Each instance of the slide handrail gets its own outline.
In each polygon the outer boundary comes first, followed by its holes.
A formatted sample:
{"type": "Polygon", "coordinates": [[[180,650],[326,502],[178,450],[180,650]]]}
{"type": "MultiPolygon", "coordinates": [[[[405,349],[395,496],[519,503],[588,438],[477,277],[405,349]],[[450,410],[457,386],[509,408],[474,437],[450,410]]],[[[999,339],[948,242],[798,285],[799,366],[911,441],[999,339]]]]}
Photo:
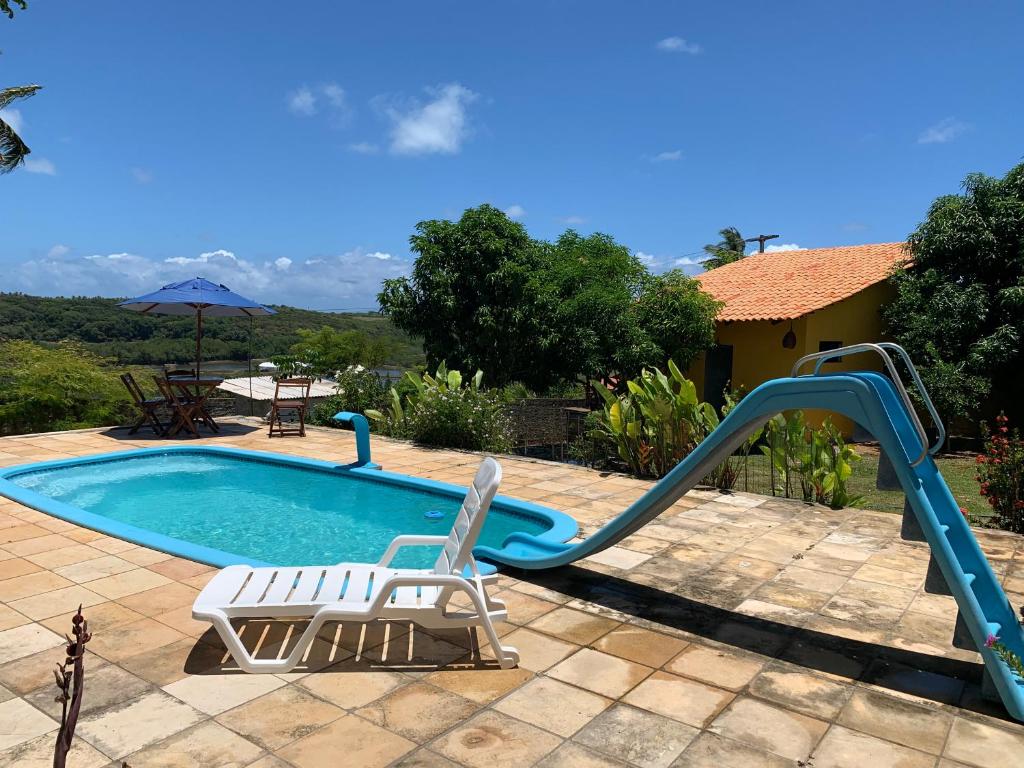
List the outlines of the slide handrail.
{"type": "Polygon", "coordinates": [[[819,376],[824,363],[831,359],[847,355],[874,352],[880,356],[907,411],[922,446],[922,451],[918,458],[910,463],[914,467],[920,465],[929,454],[934,455],[941,447],[945,440],[945,428],[921,378],[908,353],[899,345],[889,342],[862,343],[806,355],[797,360],[792,369],[792,377],[798,377],[802,368],[811,361],[816,361],[812,375],[819,376]],[[889,350],[898,354],[906,366],[925,406],[937,430],[937,440],[931,445],[927,434],[905,386],[892,360],[889,350]]]}

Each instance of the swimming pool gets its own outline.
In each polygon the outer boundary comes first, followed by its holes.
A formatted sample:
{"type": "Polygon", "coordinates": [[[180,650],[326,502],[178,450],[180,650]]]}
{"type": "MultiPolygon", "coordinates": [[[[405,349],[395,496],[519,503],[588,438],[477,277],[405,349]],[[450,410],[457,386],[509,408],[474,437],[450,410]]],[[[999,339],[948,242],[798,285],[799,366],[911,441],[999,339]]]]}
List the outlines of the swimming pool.
{"type": "MultiPolygon", "coordinates": [[[[238,563],[288,565],[377,561],[393,537],[399,534],[447,534],[465,493],[465,488],[364,467],[340,467],[321,461],[219,447],[174,447],[131,451],[8,468],[0,472],[0,495],[72,522],[163,551],[218,566],[238,563]]],[[[521,531],[563,542],[577,533],[576,521],[561,512],[499,496],[491,508],[479,543],[499,548],[510,533],[521,531]]],[[[435,548],[402,549],[394,564],[399,567],[429,567],[438,554],[435,548]]]]}

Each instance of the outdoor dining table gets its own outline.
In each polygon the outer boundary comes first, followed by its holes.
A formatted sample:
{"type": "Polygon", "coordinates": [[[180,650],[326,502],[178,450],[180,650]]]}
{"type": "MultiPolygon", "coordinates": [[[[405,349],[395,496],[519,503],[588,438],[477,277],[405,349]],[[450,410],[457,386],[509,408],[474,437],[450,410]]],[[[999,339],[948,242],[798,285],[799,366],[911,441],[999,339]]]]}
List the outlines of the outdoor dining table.
{"type": "MultiPolygon", "coordinates": [[[[180,392],[184,399],[199,413],[202,420],[213,432],[219,432],[219,427],[205,406],[206,401],[217,387],[223,382],[223,378],[203,376],[198,377],[182,376],[168,376],[166,380],[169,384],[180,392]]],[[[177,415],[177,423],[168,435],[176,434],[183,426],[187,426],[187,422],[179,411],[177,415]]]]}

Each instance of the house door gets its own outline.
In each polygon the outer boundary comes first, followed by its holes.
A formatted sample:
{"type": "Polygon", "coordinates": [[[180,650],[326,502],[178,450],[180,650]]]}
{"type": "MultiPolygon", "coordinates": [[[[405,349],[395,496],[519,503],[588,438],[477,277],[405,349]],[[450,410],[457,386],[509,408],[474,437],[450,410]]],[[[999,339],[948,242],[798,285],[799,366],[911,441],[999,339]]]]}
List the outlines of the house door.
{"type": "Polygon", "coordinates": [[[720,415],[722,407],[725,403],[724,392],[730,384],[732,378],[733,346],[717,344],[705,353],[704,399],[712,405],[720,415]]]}

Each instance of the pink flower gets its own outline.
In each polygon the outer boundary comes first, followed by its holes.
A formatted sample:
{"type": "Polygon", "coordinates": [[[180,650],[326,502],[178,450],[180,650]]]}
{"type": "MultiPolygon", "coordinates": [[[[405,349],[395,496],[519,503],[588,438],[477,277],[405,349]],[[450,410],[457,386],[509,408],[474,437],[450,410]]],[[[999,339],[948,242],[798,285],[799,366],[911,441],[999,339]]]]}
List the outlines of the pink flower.
{"type": "Polygon", "coordinates": [[[985,644],[987,648],[992,648],[998,641],[999,643],[999,638],[993,634],[989,634],[986,639],[985,644]]]}

